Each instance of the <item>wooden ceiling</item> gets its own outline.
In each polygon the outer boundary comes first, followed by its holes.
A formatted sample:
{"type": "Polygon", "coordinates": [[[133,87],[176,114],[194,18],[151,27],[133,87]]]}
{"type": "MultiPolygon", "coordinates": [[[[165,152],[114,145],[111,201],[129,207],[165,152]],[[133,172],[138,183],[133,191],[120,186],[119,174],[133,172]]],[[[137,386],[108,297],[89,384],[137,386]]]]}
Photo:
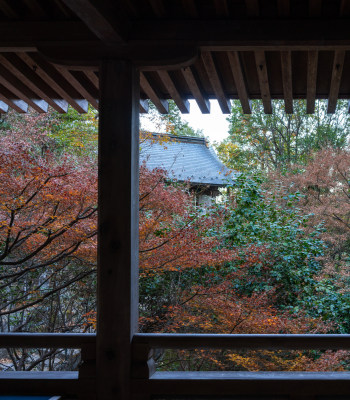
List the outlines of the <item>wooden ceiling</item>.
{"type": "Polygon", "coordinates": [[[350,0],[0,0],[0,112],[6,112],[10,107],[19,112],[26,112],[29,106],[39,112],[46,112],[49,106],[64,114],[69,104],[79,112],[86,112],[88,103],[98,109],[99,86],[98,71],[99,60],[108,57],[129,59],[141,68],[140,112],[147,112],[149,98],[162,114],[168,111],[167,99],[173,99],[182,113],[189,112],[189,99],[195,99],[203,114],[210,111],[209,99],[217,99],[223,113],[230,113],[230,100],[239,98],[244,113],[250,113],[250,99],[262,99],[266,113],[272,113],[272,99],[284,99],[286,112],[293,113],[293,99],[307,99],[307,112],[313,113],[316,99],[328,99],[328,112],[335,112],[337,99],[350,99],[350,0]]]}

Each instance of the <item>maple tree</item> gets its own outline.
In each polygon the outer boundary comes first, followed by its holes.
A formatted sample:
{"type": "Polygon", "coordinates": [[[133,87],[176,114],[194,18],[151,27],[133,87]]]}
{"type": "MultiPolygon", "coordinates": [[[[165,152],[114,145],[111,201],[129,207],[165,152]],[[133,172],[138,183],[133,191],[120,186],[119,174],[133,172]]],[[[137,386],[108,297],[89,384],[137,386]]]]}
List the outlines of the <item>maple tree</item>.
{"type": "MultiPolygon", "coordinates": [[[[141,170],[140,203],[140,295],[141,327],[143,331],[160,332],[207,333],[324,333],[336,328],[301,309],[299,299],[317,287],[315,276],[319,269],[317,262],[320,242],[318,238],[309,238],[299,227],[306,221],[293,213],[278,208],[276,203],[267,204],[258,185],[241,177],[236,183],[234,198],[228,200],[229,204],[217,205],[203,214],[195,209],[182,185],[167,182],[165,172],[141,170]],[[299,312],[292,308],[299,303],[299,312]],[[188,217],[192,225],[187,225],[188,217]]],[[[252,352],[216,351],[197,351],[191,352],[167,350],[159,356],[159,367],[189,370],[209,369],[248,370],[274,369],[281,370],[341,370],[348,357],[347,352],[286,352],[256,351],[252,352]]]]}
{"type": "MultiPolygon", "coordinates": [[[[290,192],[288,199],[280,204],[261,188],[261,181],[239,176],[226,202],[202,209],[194,205],[193,196],[186,184],[170,180],[163,170],[150,171],[140,166],[140,323],[142,331],[165,332],[251,333],[323,333],[338,329],[336,320],[331,324],[322,320],[325,315],[309,312],[306,299],[320,288],[317,278],[322,266],[319,261],[322,244],[317,232],[306,228],[309,219],[296,210],[295,203],[300,202],[299,195],[290,192]]],[[[97,188],[95,116],[92,112],[87,120],[75,121],[69,115],[63,125],[57,115],[36,116],[14,119],[8,118],[1,131],[0,169],[0,227],[2,260],[0,264],[1,296],[2,302],[0,314],[2,331],[83,331],[96,329],[95,293],[97,188]],[[86,122],[91,129],[90,136],[80,136],[86,122]]],[[[205,369],[241,369],[340,370],[346,366],[348,355],[343,352],[242,352],[212,351],[188,353],[167,351],[160,356],[160,368],[205,369]]],[[[45,360],[49,359],[51,369],[63,361],[53,353],[32,354],[12,349],[9,354],[16,369],[48,368],[45,360]]],[[[72,366],[77,360],[73,352],[68,361],[72,366]]]]}
{"type": "Polygon", "coordinates": [[[293,195],[300,192],[299,210],[305,215],[310,214],[310,224],[323,226],[319,237],[327,244],[322,259],[323,269],[319,277],[320,287],[318,296],[309,296],[306,300],[310,306],[313,306],[314,312],[328,319],[337,321],[340,326],[342,332],[348,332],[349,328],[348,314],[350,307],[350,293],[348,289],[349,280],[350,236],[350,204],[349,200],[350,186],[350,155],[347,149],[340,150],[327,148],[310,155],[310,162],[306,165],[297,165],[286,175],[277,174],[270,177],[280,184],[275,185],[275,191],[285,196],[293,195]]]}
{"type": "MultiPolygon", "coordinates": [[[[95,297],[93,290],[96,267],[97,170],[89,157],[80,157],[78,164],[75,157],[59,155],[51,149],[55,147],[47,131],[51,128],[48,122],[55,123],[54,119],[48,120],[48,116],[31,115],[24,118],[8,119],[6,129],[1,131],[0,142],[0,320],[1,331],[78,331],[84,329],[85,319],[83,315],[95,307],[95,297]]],[[[9,353],[17,368],[30,368],[38,365],[38,360],[44,360],[45,356],[36,357],[30,361],[30,354],[26,352],[19,354],[14,349],[9,353]]],[[[46,356],[55,354],[49,349],[46,356]]]]}

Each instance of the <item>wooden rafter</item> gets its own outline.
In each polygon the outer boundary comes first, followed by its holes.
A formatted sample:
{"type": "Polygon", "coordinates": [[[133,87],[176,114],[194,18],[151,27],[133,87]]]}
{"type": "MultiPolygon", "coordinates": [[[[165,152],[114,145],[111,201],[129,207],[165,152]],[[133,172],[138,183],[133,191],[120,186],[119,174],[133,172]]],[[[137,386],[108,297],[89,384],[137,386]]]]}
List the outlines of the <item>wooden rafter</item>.
{"type": "Polygon", "coordinates": [[[339,15],[342,16],[349,16],[350,14],[350,1],[348,0],[341,0],[340,4],[339,15]]]}
{"type": "Polygon", "coordinates": [[[290,0],[278,0],[278,12],[280,16],[285,17],[286,17],[290,15],[290,0]]]}
{"type": "Polygon", "coordinates": [[[265,53],[262,51],[255,51],[255,58],[258,76],[260,88],[261,96],[264,108],[264,112],[267,114],[272,114],[272,107],[270,90],[266,62],[265,53]]]}
{"type": "Polygon", "coordinates": [[[198,17],[198,11],[196,7],[195,2],[194,0],[182,0],[182,6],[185,11],[185,12],[189,17],[196,18],[198,17]]]}
{"type": "Polygon", "coordinates": [[[307,109],[307,113],[310,114],[314,113],[315,108],[316,90],[317,77],[318,57],[318,51],[309,51],[308,54],[307,80],[307,96],[306,94],[307,103],[306,107],[307,109]]]}
{"type": "Polygon", "coordinates": [[[345,51],[335,51],[334,56],[333,67],[332,71],[331,84],[328,99],[327,113],[335,113],[336,107],[339,91],[342,75],[344,63],[345,55],[345,51]]]}
{"type": "Polygon", "coordinates": [[[259,4],[258,0],[245,0],[247,15],[250,17],[255,17],[259,16],[259,4]]]}
{"type": "Polygon", "coordinates": [[[44,9],[41,5],[38,0],[23,0],[24,4],[29,8],[33,15],[35,15],[36,18],[48,18],[44,9]]]}
{"type": "Polygon", "coordinates": [[[105,42],[124,42],[124,27],[127,23],[127,19],[123,14],[121,9],[110,9],[105,0],[61,0],[64,4],[72,10],[89,28],[99,39],[105,42]],[[118,20],[113,20],[114,16],[118,18],[118,20]]]}
{"type": "Polygon", "coordinates": [[[36,111],[40,113],[45,113],[48,109],[48,104],[42,100],[36,99],[36,94],[26,86],[17,78],[12,74],[2,65],[0,65],[0,84],[4,86],[16,96],[22,100],[26,103],[36,111]]]}
{"type": "Polygon", "coordinates": [[[317,17],[321,16],[322,12],[322,0],[309,0],[309,15],[313,17],[317,17]]]}
{"type": "Polygon", "coordinates": [[[60,96],[36,74],[27,64],[13,53],[3,53],[3,55],[0,54],[0,63],[10,72],[20,80],[24,84],[37,95],[45,101],[57,111],[64,114],[67,110],[68,104],[65,100],[59,98],[60,96]]]}
{"type": "Polygon", "coordinates": [[[229,15],[229,11],[228,4],[227,0],[214,0],[215,7],[216,11],[216,14],[221,17],[228,17],[229,15]]]}
{"type": "Polygon", "coordinates": [[[28,110],[28,104],[23,101],[24,100],[17,99],[15,95],[6,88],[0,84],[0,99],[6,106],[3,105],[3,112],[7,112],[9,107],[19,113],[26,113],[28,110]]]}
{"type": "Polygon", "coordinates": [[[84,70],[83,72],[92,83],[95,87],[97,90],[99,87],[99,79],[97,75],[96,75],[94,71],[90,70],[84,70]]]}
{"type": "Polygon", "coordinates": [[[71,105],[74,109],[80,113],[84,113],[87,112],[88,106],[87,100],[78,98],[78,92],[76,96],[70,92],[75,92],[75,90],[53,66],[44,60],[36,53],[18,53],[17,55],[44,81],[56,92],[71,105]]]}
{"type": "Polygon", "coordinates": [[[216,67],[211,52],[202,52],[201,56],[212,87],[221,109],[223,113],[229,114],[231,111],[231,105],[230,101],[224,92],[224,90],[216,67]]]}
{"type": "Polygon", "coordinates": [[[282,78],[285,106],[285,110],[287,114],[293,114],[293,101],[292,78],[292,68],[291,51],[281,51],[281,56],[282,78]]]}
{"type": "Polygon", "coordinates": [[[94,108],[98,109],[98,92],[94,90],[94,88],[86,84],[86,78],[84,81],[84,77],[82,73],[78,74],[63,67],[56,67],[60,74],[71,84],[79,94],[89,102],[94,108]]]}
{"type": "Polygon", "coordinates": [[[149,0],[151,5],[154,12],[157,17],[161,17],[165,16],[166,13],[163,1],[161,0],[149,0]]]}
{"type": "Polygon", "coordinates": [[[9,108],[8,104],[7,104],[4,102],[0,100],[0,113],[7,113],[9,108]]]}
{"type": "Polygon", "coordinates": [[[167,101],[163,99],[159,98],[159,97],[154,90],[152,86],[147,79],[143,73],[141,73],[140,76],[140,85],[143,90],[161,114],[167,114],[169,111],[169,105],[167,101]]]}
{"type": "Polygon", "coordinates": [[[149,109],[149,105],[148,100],[140,100],[140,107],[139,109],[140,113],[148,113],[149,109]]]}
{"type": "Polygon", "coordinates": [[[174,101],[177,106],[182,113],[189,113],[190,107],[188,100],[184,100],[180,94],[173,81],[168,72],[164,70],[159,70],[158,74],[163,84],[166,88],[171,97],[174,101]]]}
{"type": "Polygon", "coordinates": [[[0,9],[3,14],[7,17],[11,19],[16,19],[18,18],[18,14],[12,6],[5,0],[0,0],[0,9]]]}
{"type": "Polygon", "coordinates": [[[201,112],[205,114],[210,113],[210,103],[207,97],[208,96],[205,96],[203,91],[200,85],[192,71],[191,67],[187,67],[182,69],[182,73],[191,92],[198,105],[199,109],[200,107],[201,112]]]}
{"type": "Polygon", "coordinates": [[[251,114],[251,107],[247,89],[240,61],[238,52],[228,52],[228,57],[238,94],[242,107],[243,113],[247,114],[251,114]]]}

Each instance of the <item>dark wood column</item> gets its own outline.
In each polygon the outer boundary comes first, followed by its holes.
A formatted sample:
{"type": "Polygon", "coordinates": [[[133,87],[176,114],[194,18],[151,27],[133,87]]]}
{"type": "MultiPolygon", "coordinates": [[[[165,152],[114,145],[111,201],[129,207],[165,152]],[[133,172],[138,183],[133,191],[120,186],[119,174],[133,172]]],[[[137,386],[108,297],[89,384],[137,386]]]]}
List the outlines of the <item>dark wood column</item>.
{"type": "Polygon", "coordinates": [[[107,400],[112,399],[125,400],[130,397],[130,377],[131,339],[133,334],[137,329],[138,311],[138,180],[139,124],[139,73],[131,63],[126,61],[103,61],[101,65],[100,72],[99,159],[99,210],[98,265],[98,315],[97,338],[97,372],[99,400],[107,400]]]}

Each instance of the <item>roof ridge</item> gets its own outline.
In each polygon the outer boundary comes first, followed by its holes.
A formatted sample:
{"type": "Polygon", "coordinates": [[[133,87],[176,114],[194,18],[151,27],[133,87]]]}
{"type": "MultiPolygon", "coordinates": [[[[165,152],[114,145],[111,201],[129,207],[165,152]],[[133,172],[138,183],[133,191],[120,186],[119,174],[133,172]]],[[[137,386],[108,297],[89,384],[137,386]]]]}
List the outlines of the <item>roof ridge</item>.
{"type": "Polygon", "coordinates": [[[209,147],[209,142],[205,137],[191,136],[180,136],[172,134],[166,133],[149,132],[155,139],[160,138],[168,137],[171,139],[169,140],[185,143],[203,144],[207,147],[209,147]]]}

